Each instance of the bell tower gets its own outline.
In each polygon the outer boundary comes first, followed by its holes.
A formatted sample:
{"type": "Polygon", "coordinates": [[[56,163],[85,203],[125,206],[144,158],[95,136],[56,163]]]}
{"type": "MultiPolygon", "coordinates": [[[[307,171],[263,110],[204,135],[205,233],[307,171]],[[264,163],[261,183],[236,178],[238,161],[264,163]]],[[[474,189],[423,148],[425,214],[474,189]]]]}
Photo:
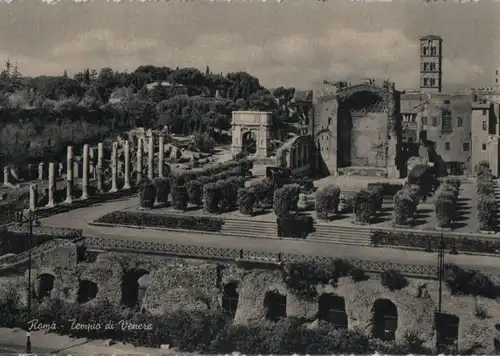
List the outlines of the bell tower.
{"type": "Polygon", "coordinates": [[[434,35],[428,35],[420,38],[420,89],[424,92],[434,93],[442,91],[442,66],[443,60],[442,43],[443,41],[441,37],[434,35]]]}

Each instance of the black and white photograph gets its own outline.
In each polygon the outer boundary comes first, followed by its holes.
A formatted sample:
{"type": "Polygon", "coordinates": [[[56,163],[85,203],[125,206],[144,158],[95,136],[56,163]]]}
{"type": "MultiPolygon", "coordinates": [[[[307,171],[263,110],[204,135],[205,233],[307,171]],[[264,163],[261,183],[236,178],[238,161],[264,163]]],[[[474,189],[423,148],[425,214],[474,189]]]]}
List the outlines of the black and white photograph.
{"type": "Polygon", "coordinates": [[[0,2],[0,192],[0,353],[18,355],[332,355],[336,354],[491,355],[500,354],[500,188],[500,1],[388,1],[310,0],[72,1],[17,0],[0,2]]]}

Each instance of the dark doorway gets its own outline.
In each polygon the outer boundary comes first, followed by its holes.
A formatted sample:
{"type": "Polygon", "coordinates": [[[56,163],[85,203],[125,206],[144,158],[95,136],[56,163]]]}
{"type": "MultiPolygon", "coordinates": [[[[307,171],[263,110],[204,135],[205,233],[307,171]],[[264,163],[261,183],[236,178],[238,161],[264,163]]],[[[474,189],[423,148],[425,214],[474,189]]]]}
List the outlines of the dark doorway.
{"type": "Polygon", "coordinates": [[[248,152],[250,154],[255,154],[257,150],[257,142],[255,133],[252,131],[246,131],[242,136],[242,151],[248,152]]]}
{"type": "Polygon", "coordinates": [[[229,314],[233,319],[237,310],[239,295],[237,291],[237,284],[233,282],[225,285],[224,287],[222,299],[222,307],[225,313],[229,314]]]}
{"type": "Polygon", "coordinates": [[[397,307],[390,300],[386,299],[378,299],[374,304],[373,312],[374,322],[374,326],[373,335],[377,338],[387,341],[391,341],[395,340],[395,332],[398,326],[398,316],[397,307]]]}
{"type": "Polygon", "coordinates": [[[322,294],[319,299],[318,319],[326,321],[330,323],[337,328],[342,329],[348,329],[348,320],[345,307],[345,299],[341,297],[331,294],[322,294]]]}
{"type": "Polygon", "coordinates": [[[50,297],[52,291],[54,287],[55,276],[51,274],[46,273],[39,275],[39,288],[38,299],[41,300],[47,297],[50,297]]]}
{"type": "Polygon", "coordinates": [[[88,280],[82,280],[79,282],[78,299],[78,303],[85,303],[92,300],[96,298],[98,291],[98,287],[96,283],[88,280]]]}
{"type": "Polygon", "coordinates": [[[267,292],[264,301],[264,306],[266,309],[266,318],[272,321],[276,321],[282,318],[286,318],[287,315],[286,310],[286,296],[282,295],[277,292],[267,292]]]}
{"type": "Polygon", "coordinates": [[[337,149],[337,164],[339,168],[351,166],[352,136],[352,132],[353,124],[352,117],[348,109],[344,109],[339,111],[339,117],[337,129],[338,138],[337,149]]]}
{"type": "Polygon", "coordinates": [[[139,306],[139,285],[138,281],[143,275],[148,274],[148,271],[141,269],[137,270],[130,270],[125,272],[122,278],[122,283],[121,288],[122,292],[121,299],[121,304],[125,306],[130,308],[139,306]]]}
{"type": "Polygon", "coordinates": [[[439,330],[438,336],[439,338],[438,342],[441,348],[442,353],[444,351],[456,353],[458,352],[458,346],[459,324],[459,318],[455,315],[443,313],[436,313],[435,318],[435,326],[437,330],[439,330]]]}

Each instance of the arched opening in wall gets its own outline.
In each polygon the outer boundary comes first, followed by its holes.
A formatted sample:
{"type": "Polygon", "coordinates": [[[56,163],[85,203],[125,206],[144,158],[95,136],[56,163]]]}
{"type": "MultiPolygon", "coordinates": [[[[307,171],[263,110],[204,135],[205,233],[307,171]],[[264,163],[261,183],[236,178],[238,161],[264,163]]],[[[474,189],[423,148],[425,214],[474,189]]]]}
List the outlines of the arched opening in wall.
{"type": "Polygon", "coordinates": [[[78,295],[77,299],[78,303],[85,303],[90,301],[96,298],[98,291],[98,287],[96,283],[88,280],[81,280],[79,283],[78,295]]]}
{"type": "Polygon", "coordinates": [[[222,307],[225,313],[231,317],[234,318],[237,310],[239,295],[237,291],[237,285],[234,281],[225,285],[223,290],[222,303],[222,307]]]}
{"type": "Polygon", "coordinates": [[[148,271],[141,269],[131,270],[125,272],[122,278],[121,291],[121,304],[127,307],[133,308],[139,306],[139,285],[138,281],[143,275],[148,274],[148,271]]]}
{"type": "Polygon", "coordinates": [[[387,299],[379,299],[374,303],[373,312],[374,324],[373,335],[377,338],[387,341],[391,341],[395,340],[395,332],[398,326],[398,315],[397,308],[394,303],[387,299]]]}
{"type": "Polygon", "coordinates": [[[286,310],[286,296],[274,291],[272,292],[267,292],[265,296],[264,302],[264,306],[266,309],[266,318],[272,321],[276,321],[282,318],[286,318],[287,315],[286,310]]]}
{"type": "Polygon", "coordinates": [[[322,294],[319,299],[318,319],[326,321],[330,323],[335,327],[341,329],[348,329],[348,320],[345,307],[345,298],[331,294],[322,294]]]}
{"type": "Polygon", "coordinates": [[[54,287],[55,276],[51,274],[45,273],[43,274],[42,274],[38,277],[39,281],[38,286],[38,299],[41,300],[47,297],[50,297],[52,291],[54,287]]]}
{"type": "Polygon", "coordinates": [[[373,116],[369,113],[380,113],[385,111],[385,103],[381,95],[375,90],[363,90],[352,92],[348,89],[344,92],[337,93],[337,100],[339,101],[337,133],[338,140],[337,147],[337,164],[339,168],[354,166],[366,166],[375,165],[377,162],[370,162],[365,151],[362,147],[378,145],[380,144],[379,136],[373,134],[377,131],[373,123],[373,116]]]}
{"type": "Polygon", "coordinates": [[[441,347],[441,351],[454,352],[458,352],[458,346],[459,324],[459,318],[455,315],[443,313],[435,313],[435,327],[438,332],[438,342],[441,347]]]}
{"type": "Polygon", "coordinates": [[[249,153],[250,154],[255,154],[257,150],[257,141],[255,133],[252,131],[248,131],[242,134],[242,150],[249,153]]]}

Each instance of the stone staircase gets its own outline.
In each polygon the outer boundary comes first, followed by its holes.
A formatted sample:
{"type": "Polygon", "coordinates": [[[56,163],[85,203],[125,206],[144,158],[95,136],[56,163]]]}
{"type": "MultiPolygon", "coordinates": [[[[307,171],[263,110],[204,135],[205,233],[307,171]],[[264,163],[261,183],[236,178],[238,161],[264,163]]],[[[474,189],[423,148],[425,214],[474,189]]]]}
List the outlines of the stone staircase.
{"type": "Polygon", "coordinates": [[[307,241],[346,245],[361,246],[371,246],[371,230],[367,228],[358,228],[347,226],[345,227],[332,225],[326,224],[315,224],[315,231],[307,236],[307,241]]]}
{"type": "Polygon", "coordinates": [[[241,219],[224,219],[225,221],[219,234],[237,236],[241,236],[255,238],[278,238],[278,234],[277,225],[275,221],[253,221],[241,219]]]}

